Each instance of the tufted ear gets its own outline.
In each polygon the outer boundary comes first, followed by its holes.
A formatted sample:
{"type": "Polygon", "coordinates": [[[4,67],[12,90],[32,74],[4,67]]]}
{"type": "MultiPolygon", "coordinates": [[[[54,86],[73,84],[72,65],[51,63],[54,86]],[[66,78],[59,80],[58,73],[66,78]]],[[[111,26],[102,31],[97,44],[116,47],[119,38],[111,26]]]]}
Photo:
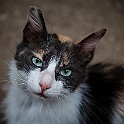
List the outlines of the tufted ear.
{"type": "Polygon", "coordinates": [[[27,19],[27,23],[23,31],[23,40],[29,43],[31,42],[40,41],[42,40],[40,39],[43,39],[47,37],[47,31],[44,20],[42,14],[41,10],[39,8],[35,7],[33,7],[31,6],[29,10],[27,19]]]}
{"type": "Polygon", "coordinates": [[[82,56],[86,58],[87,58],[88,61],[91,61],[93,57],[95,49],[100,40],[104,35],[106,33],[106,29],[103,29],[99,30],[97,32],[93,33],[87,37],[79,43],[77,45],[78,49],[78,53],[82,56]]]}

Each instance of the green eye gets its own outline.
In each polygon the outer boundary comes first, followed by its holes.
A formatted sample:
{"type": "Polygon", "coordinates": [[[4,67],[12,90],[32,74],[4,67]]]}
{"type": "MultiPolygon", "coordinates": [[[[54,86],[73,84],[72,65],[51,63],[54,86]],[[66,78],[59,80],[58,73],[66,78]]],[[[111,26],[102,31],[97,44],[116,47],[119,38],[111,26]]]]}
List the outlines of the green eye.
{"type": "Polygon", "coordinates": [[[39,67],[42,67],[42,61],[39,59],[35,57],[33,57],[32,60],[33,64],[34,64],[39,67]]]}
{"type": "Polygon", "coordinates": [[[61,70],[60,73],[61,75],[66,77],[71,75],[72,73],[72,71],[67,69],[63,69],[65,70],[61,70]]]}

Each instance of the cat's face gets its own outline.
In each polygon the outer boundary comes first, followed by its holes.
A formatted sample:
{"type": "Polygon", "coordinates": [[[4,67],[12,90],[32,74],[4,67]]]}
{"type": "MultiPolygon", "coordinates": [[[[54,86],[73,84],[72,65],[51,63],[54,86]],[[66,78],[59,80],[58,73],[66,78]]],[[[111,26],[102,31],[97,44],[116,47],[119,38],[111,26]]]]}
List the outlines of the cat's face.
{"type": "Polygon", "coordinates": [[[64,97],[71,93],[73,93],[80,85],[84,83],[85,86],[85,84],[87,68],[88,63],[92,60],[95,48],[98,42],[102,37],[105,33],[105,29],[100,30],[97,32],[92,34],[81,42],[77,43],[73,41],[69,38],[65,36],[57,34],[50,34],[47,32],[45,24],[41,12],[38,8],[32,7],[29,9],[28,21],[24,29],[23,36],[23,41],[18,45],[17,50],[15,57],[17,70],[17,79],[19,78],[20,82],[24,84],[24,88],[33,95],[36,96],[43,98],[53,98],[64,97]]]}

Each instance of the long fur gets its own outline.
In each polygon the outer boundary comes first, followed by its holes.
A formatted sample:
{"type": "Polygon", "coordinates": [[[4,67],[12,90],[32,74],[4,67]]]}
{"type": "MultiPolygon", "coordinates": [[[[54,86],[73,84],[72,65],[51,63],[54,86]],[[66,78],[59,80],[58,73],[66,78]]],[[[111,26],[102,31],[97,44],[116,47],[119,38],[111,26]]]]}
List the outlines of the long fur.
{"type": "Polygon", "coordinates": [[[61,35],[48,33],[43,19],[41,9],[34,7],[29,8],[29,13],[27,23],[23,31],[23,40],[17,47],[15,57],[10,66],[10,73],[9,71],[11,85],[7,93],[7,97],[4,101],[5,109],[5,119],[7,122],[7,124],[123,124],[124,122],[124,67],[119,65],[115,66],[108,64],[99,64],[88,66],[88,65],[93,58],[95,49],[99,41],[104,35],[106,33],[106,29],[102,29],[90,35],[84,39],[80,42],[76,43],[71,41],[68,37],[61,35]],[[42,66],[37,66],[37,64],[32,61],[32,58],[38,59],[41,63],[42,66]],[[44,91],[40,84],[49,84],[50,87],[44,91]],[[61,71],[67,72],[68,70],[71,71],[71,75],[66,75],[61,74],[61,71]]]}
{"type": "MultiPolygon", "coordinates": [[[[124,95],[124,67],[122,66],[116,65],[118,66],[113,66],[109,64],[99,64],[101,63],[94,65],[89,67],[88,76],[87,82],[86,83],[88,87],[88,91],[83,91],[84,97],[84,98],[82,102],[81,103],[81,98],[79,98],[81,95],[81,90],[75,98],[71,98],[71,97],[68,99],[76,100],[77,104],[75,107],[74,107],[72,102],[72,107],[73,105],[71,112],[75,109],[80,110],[80,114],[78,113],[79,118],[80,116],[80,123],[83,124],[87,123],[96,124],[123,124],[124,122],[124,106],[123,102],[124,98],[123,93],[124,95]],[[81,111],[83,111],[87,112],[85,114],[81,115],[79,115],[84,112],[81,111]],[[84,101],[84,99],[90,100],[88,102],[84,101]],[[82,104],[80,104],[84,102],[86,103],[82,104]]],[[[17,87],[12,85],[13,91],[12,89],[10,93],[9,98],[6,102],[7,103],[12,103],[6,106],[14,106],[11,108],[15,109],[14,113],[17,114],[16,111],[17,110],[21,108],[22,110],[22,116],[24,115],[25,117],[24,113],[28,112],[28,109],[31,103],[27,100],[31,99],[20,91],[21,90],[14,88],[17,87]],[[21,104],[21,99],[25,99],[25,103],[24,103],[21,104]],[[18,96],[18,101],[15,97],[18,96]],[[13,99],[14,94],[15,96],[13,99]],[[25,108],[24,105],[24,104],[25,104],[25,108]],[[20,105],[22,106],[17,106],[20,105]]],[[[38,110],[40,114],[39,108],[45,112],[45,113],[50,110],[49,105],[47,108],[43,108],[41,109],[40,101],[35,101],[35,103],[33,103],[30,112],[32,111],[31,117],[32,116],[34,117],[34,112],[38,110]]],[[[61,104],[62,103],[58,103],[61,109],[58,110],[58,113],[60,110],[60,114],[64,109],[68,112],[66,106],[62,109],[61,104]]],[[[35,124],[41,124],[36,121],[35,124]]],[[[65,106],[66,105],[70,104],[65,102],[65,106]]],[[[9,110],[7,110],[7,113],[9,113],[9,110]]],[[[35,113],[37,117],[39,116],[35,113]]],[[[51,110],[51,112],[53,111],[55,110],[51,110]]],[[[61,119],[62,115],[60,115],[61,119]]],[[[84,87],[81,88],[84,89],[84,87]]],[[[70,114],[69,112],[68,115],[70,114]]],[[[21,114],[20,117],[21,119],[21,114]]],[[[43,114],[41,117],[42,118],[43,114]]],[[[31,120],[26,120],[29,121],[31,120]]]]}

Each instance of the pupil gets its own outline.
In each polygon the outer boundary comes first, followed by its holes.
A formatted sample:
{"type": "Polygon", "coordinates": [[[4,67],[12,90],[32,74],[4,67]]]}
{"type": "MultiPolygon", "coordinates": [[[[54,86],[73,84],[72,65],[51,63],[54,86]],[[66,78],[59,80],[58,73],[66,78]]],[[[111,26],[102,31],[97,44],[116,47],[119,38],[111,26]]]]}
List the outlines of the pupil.
{"type": "Polygon", "coordinates": [[[65,74],[69,73],[68,72],[68,70],[65,70],[65,74]]]}
{"type": "Polygon", "coordinates": [[[39,60],[36,60],[36,63],[39,63],[39,60]]]}

